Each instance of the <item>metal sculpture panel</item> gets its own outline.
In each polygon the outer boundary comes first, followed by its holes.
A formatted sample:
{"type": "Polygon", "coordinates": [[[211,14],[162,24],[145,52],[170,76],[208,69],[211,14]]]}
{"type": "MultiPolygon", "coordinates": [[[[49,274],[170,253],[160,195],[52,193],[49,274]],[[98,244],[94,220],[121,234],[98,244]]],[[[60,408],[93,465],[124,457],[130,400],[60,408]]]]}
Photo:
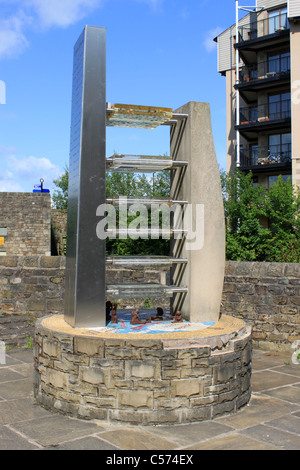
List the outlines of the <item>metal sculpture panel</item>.
{"type": "Polygon", "coordinates": [[[65,319],[72,327],[82,327],[105,326],[106,322],[105,293],[105,240],[98,240],[96,233],[97,220],[96,213],[98,205],[105,203],[106,155],[106,29],[86,26],[75,45],[74,52],[71,129],[69,177],[69,191],[67,241],[66,286],[65,303],[65,319]]]}

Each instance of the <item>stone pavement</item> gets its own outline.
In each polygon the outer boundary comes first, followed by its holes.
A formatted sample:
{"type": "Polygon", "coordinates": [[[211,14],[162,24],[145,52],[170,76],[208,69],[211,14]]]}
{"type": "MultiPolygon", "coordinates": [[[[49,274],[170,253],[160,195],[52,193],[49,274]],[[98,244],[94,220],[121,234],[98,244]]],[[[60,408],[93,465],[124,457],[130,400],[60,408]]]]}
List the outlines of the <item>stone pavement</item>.
{"type": "Polygon", "coordinates": [[[176,451],[182,454],[198,450],[300,450],[300,365],[292,364],[291,355],[265,352],[257,350],[253,352],[252,397],[250,404],[234,415],[230,415],[211,421],[183,425],[148,427],[119,425],[100,421],[88,421],[76,419],[46,410],[34,403],[32,392],[33,358],[31,349],[17,349],[6,352],[6,365],[0,365],[0,450],[103,450],[115,452],[117,456],[119,451],[176,451]]]}

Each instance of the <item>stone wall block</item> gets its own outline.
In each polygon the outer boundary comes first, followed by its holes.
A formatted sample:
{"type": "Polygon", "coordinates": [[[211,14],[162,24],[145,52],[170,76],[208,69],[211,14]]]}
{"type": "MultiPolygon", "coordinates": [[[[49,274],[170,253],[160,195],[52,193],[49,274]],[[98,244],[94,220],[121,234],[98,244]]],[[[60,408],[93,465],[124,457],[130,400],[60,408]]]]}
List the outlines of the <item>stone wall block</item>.
{"type": "Polygon", "coordinates": [[[90,357],[94,357],[94,356],[103,358],[104,356],[104,340],[91,338],[87,337],[75,337],[74,340],[74,353],[80,355],[86,355],[90,357]]]}

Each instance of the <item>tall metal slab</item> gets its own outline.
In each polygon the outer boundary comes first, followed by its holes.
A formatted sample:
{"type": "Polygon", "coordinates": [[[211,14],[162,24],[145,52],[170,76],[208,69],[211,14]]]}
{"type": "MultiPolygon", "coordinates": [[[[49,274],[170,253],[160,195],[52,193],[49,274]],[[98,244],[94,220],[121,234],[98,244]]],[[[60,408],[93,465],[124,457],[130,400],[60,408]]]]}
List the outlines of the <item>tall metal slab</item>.
{"type": "Polygon", "coordinates": [[[72,103],[69,171],[69,192],[67,234],[65,307],[65,321],[74,327],[100,327],[106,325],[105,304],[105,240],[98,240],[96,233],[96,226],[99,221],[96,217],[96,211],[98,206],[105,203],[106,155],[106,29],[102,28],[86,26],[74,47],[72,103]]]}

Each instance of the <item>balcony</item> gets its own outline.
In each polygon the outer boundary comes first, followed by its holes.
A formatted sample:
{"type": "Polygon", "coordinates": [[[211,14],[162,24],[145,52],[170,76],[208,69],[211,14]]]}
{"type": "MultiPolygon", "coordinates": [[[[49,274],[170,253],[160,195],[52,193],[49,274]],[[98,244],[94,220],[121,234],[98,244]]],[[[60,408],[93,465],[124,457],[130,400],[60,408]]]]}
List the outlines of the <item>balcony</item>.
{"type": "Polygon", "coordinates": [[[260,62],[251,66],[244,66],[240,68],[239,81],[241,85],[257,83],[262,83],[261,81],[267,80],[269,85],[269,80],[275,80],[277,81],[281,79],[289,78],[290,72],[290,54],[282,56],[279,56],[275,58],[271,58],[266,61],[260,62]]]}
{"type": "Polygon", "coordinates": [[[264,146],[253,146],[249,148],[242,148],[240,151],[240,169],[250,169],[258,172],[281,169],[279,170],[288,169],[291,167],[291,163],[292,153],[291,144],[283,144],[281,145],[272,145],[268,147],[264,146]]]}
{"type": "Polygon", "coordinates": [[[264,130],[272,129],[272,130],[290,127],[291,121],[291,99],[283,100],[271,102],[257,106],[244,107],[240,109],[240,125],[235,127],[242,132],[254,132],[264,130]]]}
{"type": "Polygon", "coordinates": [[[239,26],[239,34],[237,43],[235,44],[235,48],[238,48],[241,57],[245,63],[255,62],[255,58],[258,51],[262,50],[266,47],[273,47],[285,45],[285,42],[288,47],[289,41],[290,26],[288,20],[287,13],[282,14],[275,16],[269,16],[268,18],[261,20],[257,20],[257,15],[253,12],[251,15],[252,22],[249,24],[239,26]]]}
{"type": "Polygon", "coordinates": [[[274,34],[279,34],[290,29],[287,13],[286,13],[271,17],[261,20],[257,20],[256,14],[252,14],[252,18],[253,20],[250,24],[239,26],[239,37],[238,44],[241,43],[274,34]]]}

